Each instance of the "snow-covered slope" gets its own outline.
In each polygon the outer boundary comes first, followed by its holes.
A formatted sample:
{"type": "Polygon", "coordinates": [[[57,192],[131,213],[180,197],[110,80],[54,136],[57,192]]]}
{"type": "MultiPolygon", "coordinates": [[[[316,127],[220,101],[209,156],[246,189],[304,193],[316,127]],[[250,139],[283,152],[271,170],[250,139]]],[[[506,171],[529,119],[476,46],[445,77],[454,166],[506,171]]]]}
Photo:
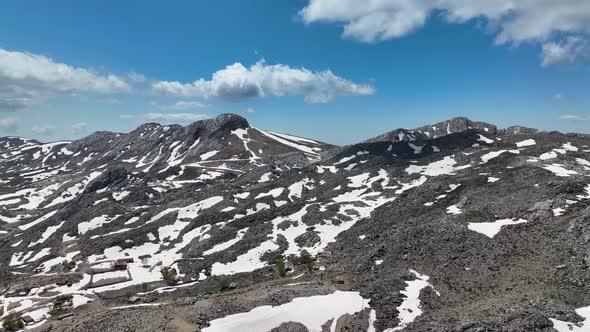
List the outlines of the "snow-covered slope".
{"type": "Polygon", "coordinates": [[[339,148],[308,139],[251,128],[240,116],[224,115],[185,127],[147,124],[128,134],[97,133],[78,141],[47,144],[18,138],[0,138],[0,254],[3,314],[18,313],[31,316],[41,325],[50,321],[64,331],[113,329],[170,330],[183,325],[218,330],[223,326],[273,326],[284,322],[283,332],[295,329],[280,317],[290,317],[312,330],[319,320],[336,330],[352,329],[369,331],[400,330],[412,331],[497,330],[507,325],[514,330],[544,330],[582,320],[573,310],[590,305],[588,266],[590,259],[590,226],[590,137],[521,129],[502,130],[487,124],[454,120],[429,131],[415,129],[413,139],[380,139],[339,148]],[[48,312],[63,295],[72,296],[73,313],[86,312],[72,320],[57,321],[58,312],[48,312]],[[315,257],[317,271],[309,272],[296,258],[304,248],[315,257]],[[280,279],[274,265],[279,258],[295,263],[294,271],[280,279]],[[163,266],[177,271],[177,283],[171,287],[162,281],[163,266]],[[308,312],[276,315],[295,303],[309,303],[308,312]],[[325,301],[350,301],[311,317],[325,301]],[[112,269],[112,262],[129,258],[122,270],[112,269]],[[128,315],[111,315],[110,310],[133,312],[133,320],[128,315]],[[269,313],[268,320],[260,320],[253,312],[269,313]],[[224,294],[231,280],[237,289],[224,294]],[[277,309],[255,307],[273,304],[277,309]],[[71,270],[63,262],[75,262],[71,270]],[[133,295],[132,308],[125,303],[133,295]]]}

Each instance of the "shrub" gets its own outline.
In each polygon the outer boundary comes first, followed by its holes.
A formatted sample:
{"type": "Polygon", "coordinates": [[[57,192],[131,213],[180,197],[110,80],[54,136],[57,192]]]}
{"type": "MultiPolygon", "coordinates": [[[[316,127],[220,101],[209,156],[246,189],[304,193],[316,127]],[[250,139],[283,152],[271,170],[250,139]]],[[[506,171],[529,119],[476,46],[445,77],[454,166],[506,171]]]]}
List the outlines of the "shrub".
{"type": "Polygon", "coordinates": [[[169,285],[173,285],[177,282],[175,273],[168,267],[162,267],[160,271],[165,282],[169,285]]]}
{"type": "Polygon", "coordinates": [[[314,262],[313,258],[310,253],[306,250],[305,249],[300,251],[300,263],[305,265],[308,269],[310,271],[312,271],[314,262]]]}
{"type": "Polygon", "coordinates": [[[60,295],[53,300],[53,306],[51,311],[50,312],[51,315],[57,315],[66,311],[72,308],[73,304],[73,296],[71,295],[60,295]]]}
{"type": "Polygon", "coordinates": [[[276,266],[278,272],[281,278],[286,276],[286,272],[285,263],[283,259],[282,258],[278,258],[280,259],[277,259],[276,266]]]}
{"type": "Polygon", "coordinates": [[[71,261],[64,260],[62,263],[63,269],[63,270],[67,272],[70,271],[75,268],[76,264],[75,262],[71,261]]]}
{"type": "Polygon", "coordinates": [[[5,330],[9,332],[13,332],[21,329],[25,327],[24,323],[18,315],[14,314],[10,314],[3,319],[3,321],[2,325],[5,330]]]}
{"type": "Polygon", "coordinates": [[[222,292],[228,289],[229,289],[230,283],[231,283],[231,279],[228,277],[225,276],[215,277],[215,283],[218,291],[222,292]]]}

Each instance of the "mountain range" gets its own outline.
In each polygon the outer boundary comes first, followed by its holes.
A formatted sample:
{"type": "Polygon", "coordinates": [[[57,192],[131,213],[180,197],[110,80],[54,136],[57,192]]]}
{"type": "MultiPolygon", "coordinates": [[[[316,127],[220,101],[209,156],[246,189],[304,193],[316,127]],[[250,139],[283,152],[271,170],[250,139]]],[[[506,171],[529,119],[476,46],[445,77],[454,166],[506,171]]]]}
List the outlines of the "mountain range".
{"type": "Polygon", "coordinates": [[[520,126],[502,128],[461,117],[413,129],[397,129],[356,144],[340,147],[314,140],[250,127],[247,120],[232,113],[184,126],[147,123],[128,133],[97,132],[79,140],[47,143],[18,137],[0,137],[0,312],[5,320],[21,320],[35,331],[413,331],[590,331],[590,135],[540,131],[520,126]]]}

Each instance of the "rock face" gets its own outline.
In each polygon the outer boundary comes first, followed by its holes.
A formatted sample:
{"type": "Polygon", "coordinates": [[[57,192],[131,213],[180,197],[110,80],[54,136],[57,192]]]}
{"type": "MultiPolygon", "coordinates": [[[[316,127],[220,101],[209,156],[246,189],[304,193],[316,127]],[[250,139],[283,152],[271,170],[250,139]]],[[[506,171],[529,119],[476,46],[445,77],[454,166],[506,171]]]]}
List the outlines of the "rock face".
{"type": "Polygon", "coordinates": [[[275,328],[270,331],[273,332],[307,332],[309,331],[306,326],[302,324],[297,322],[286,322],[275,328]]]}
{"type": "MultiPolygon", "coordinates": [[[[500,128],[461,117],[411,130],[399,129],[359,144],[337,147],[308,139],[251,128],[245,118],[229,114],[183,127],[148,123],[127,134],[99,132],[77,141],[46,143],[14,137],[0,138],[0,284],[3,315],[17,313],[39,320],[50,317],[38,330],[80,331],[124,330],[167,331],[200,329],[206,331],[211,321],[266,305],[279,306],[301,298],[349,291],[362,298],[355,310],[338,311],[340,303],[324,304],[314,311],[334,314],[318,323],[316,329],[335,327],[342,331],[402,329],[406,331],[552,331],[570,323],[590,328],[586,309],[590,303],[590,136],[539,131],[521,127],[500,128]],[[73,297],[68,318],[56,321],[51,309],[59,294],[73,297]],[[275,265],[280,258],[290,269],[286,277],[280,277],[275,265]],[[311,254],[311,260],[299,257],[303,248],[311,254]]],[[[277,331],[306,331],[303,318],[277,326],[277,331]]]]}
{"type": "Polygon", "coordinates": [[[227,130],[246,129],[250,127],[248,121],[244,118],[238,115],[234,114],[222,114],[215,119],[215,123],[219,126],[219,129],[223,130],[227,130]]]}
{"type": "Polygon", "coordinates": [[[96,178],[90,182],[88,184],[85,189],[85,193],[92,193],[104,188],[111,186],[124,185],[128,178],[129,174],[127,170],[123,167],[117,167],[115,168],[107,169],[96,178]]]}

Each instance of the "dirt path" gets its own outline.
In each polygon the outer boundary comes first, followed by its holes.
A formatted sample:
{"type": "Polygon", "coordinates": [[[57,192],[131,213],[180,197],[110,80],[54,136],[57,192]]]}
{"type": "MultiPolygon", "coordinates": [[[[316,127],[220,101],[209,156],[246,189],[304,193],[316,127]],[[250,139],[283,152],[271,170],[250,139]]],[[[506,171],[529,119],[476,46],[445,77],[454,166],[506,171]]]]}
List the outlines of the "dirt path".
{"type": "Polygon", "coordinates": [[[189,322],[182,317],[182,315],[178,315],[168,324],[168,328],[172,331],[177,332],[191,332],[195,331],[195,325],[189,322]]]}

